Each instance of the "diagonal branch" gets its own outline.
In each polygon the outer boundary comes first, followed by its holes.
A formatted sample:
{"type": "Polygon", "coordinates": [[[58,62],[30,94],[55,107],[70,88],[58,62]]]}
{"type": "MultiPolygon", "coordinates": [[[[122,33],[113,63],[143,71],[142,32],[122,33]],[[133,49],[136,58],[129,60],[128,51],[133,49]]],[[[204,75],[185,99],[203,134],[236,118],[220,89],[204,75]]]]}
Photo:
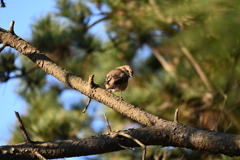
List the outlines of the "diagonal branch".
{"type": "Polygon", "coordinates": [[[107,118],[106,114],[104,114],[104,118],[107,126],[108,132],[109,133],[111,133],[112,132],[111,127],[109,124],[108,117],[107,118]]]}
{"type": "Polygon", "coordinates": [[[173,64],[170,63],[166,61],[162,55],[153,47],[152,47],[149,45],[148,45],[151,49],[153,53],[153,54],[163,67],[165,70],[165,71],[170,72],[174,70],[175,69],[173,64]]]}
{"type": "MultiPolygon", "coordinates": [[[[0,43],[4,43],[9,46],[17,50],[21,53],[29,58],[47,73],[51,74],[65,84],[81,93],[106,105],[125,116],[145,126],[150,126],[139,129],[133,129],[126,131],[126,133],[142,142],[144,145],[158,145],[179,147],[183,147],[197,150],[213,152],[214,153],[220,153],[232,156],[240,156],[240,136],[209,131],[195,128],[177,123],[164,120],[122,100],[117,96],[101,88],[92,82],[92,88],[89,88],[89,83],[74,75],[56,64],[44,54],[16,35],[1,28],[0,29],[0,43]]],[[[136,147],[140,146],[131,140],[125,144],[115,139],[111,138],[107,135],[101,135],[99,136],[76,140],[65,140],[50,142],[36,142],[28,144],[9,145],[0,147],[0,159],[7,159],[1,157],[12,156],[13,154],[20,159],[27,159],[26,156],[36,157],[34,150],[47,159],[52,158],[57,158],[87,155],[98,154],[120,150],[124,149],[117,144],[124,144],[124,146],[136,147]],[[32,154],[28,153],[30,150],[32,154]]]]}
{"type": "Polygon", "coordinates": [[[201,67],[194,58],[186,47],[182,46],[180,46],[180,48],[183,53],[187,58],[190,62],[193,67],[201,80],[206,89],[210,92],[214,92],[214,89],[211,84],[208,78],[201,67]]]}
{"type": "Polygon", "coordinates": [[[26,130],[20,117],[18,112],[15,111],[15,114],[18,120],[18,124],[23,136],[24,136],[24,138],[27,144],[28,143],[32,143],[32,142],[28,135],[26,130]]]}
{"type": "Polygon", "coordinates": [[[17,50],[21,53],[26,56],[39,66],[42,69],[47,73],[50,74],[68,86],[91,98],[96,100],[106,105],[120,113],[125,116],[145,126],[152,126],[158,124],[156,123],[161,123],[162,119],[159,119],[158,117],[144,111],[122,100],[117,96],[101,88],[96,84],[92,83],[92,88],[89,88],[88,82],[83,80],[79,77],[62,68],[55,63],[44,54],[16,35],[8,32],[0,27],[0,43],[4,43],[17,50]]]}
{"type": "Polygon", "coordinates": [[[89,25],[85,28],[89,29],[100,22],[108,19],[110,17],[106,16],[104,17],[103,17],[96,21],[90,25],[89,25]]]}
{"type": "Polygon", "coordinates": [[[36,151],[33,153],[41,160],[46,160],[45,157],[44,157],[36,151]]]}

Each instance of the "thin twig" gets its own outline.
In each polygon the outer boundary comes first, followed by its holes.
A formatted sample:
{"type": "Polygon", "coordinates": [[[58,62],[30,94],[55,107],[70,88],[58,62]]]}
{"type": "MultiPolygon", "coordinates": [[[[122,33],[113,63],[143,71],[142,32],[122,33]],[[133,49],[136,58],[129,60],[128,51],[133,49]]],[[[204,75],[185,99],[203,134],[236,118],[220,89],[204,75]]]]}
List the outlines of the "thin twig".
{"type": "Polygon", "coordinates": [[[107,117],[105,113],[104,115],[105,121],[108,129],[108,133],[111,133],[112,132],[111,128],[109,124],[108,118],[107,117]]]}
{"type": "Polygon", "coordinates": [[[120,132],[116,134],[123,136],[132,140],[138,144],[142,147],[144,148],[142,158],[142,160],[145,160],[146,158],[146,146],[137,139],[129,135],[122,132],[120,132]]]}
{"type": "Polygon", "coordinates": [[[142,147],[144,147],[146,146],[137,139],[133,137],[128,134],[121,132],[120,132],[116,134],[119,134],[117,135],[123,136],[130,139],[134,141],[142,147]]]}
{"type": "Polygon", "coordinates": [[[109,18],[108,16],[101,18],[90,25],[89,25],[85,28],[89,29],[98,23],[109,18]]]}
{"type": "MultiPolygon", "coordinates": [[[[94,75],[90,75],[89,78],[88,82],[89,90],[91,90],[93,88],[94,84],[94,75]]],[[[87,105],[86,106],[82,112],[83,113],[85,113],[86,112],[91,101],[91,99],[92,98],[88,97],[87,105]]]]}
{"type": "Polygon", "coordinates": [[[223,133],[227,133],[225,132],[232,126],[232,122],[231,121],[227,127],[224,127],[224,129],[223,133]]]}
{"type": "Polygon", "coordinates": [[[0,48],[0,52],[7,46],[4,42],[0,48]]]}
{"type": "Polygon", "coordinates": [[[20,117],[18,112],[15,111],[15,114],[18,120],[18,124],[22,134],[23,135],[26,142],[27,143],[32,143],[32,142],[28,135],[26,130],[20,117]]]}
{"type": "Polygon", "coordinates": [[[2,8],[6,7],[6,5],[4,1],[2,0],[0,1],[1,3],[1,7],[4,7],[2,8]]]}
{"type": "MultiPolygon", "coordinates": [[[[114,138],[120,135],[118,134],[119,132],[119,131],[115,132],[109,132],[111,133],[110,136],[112,138],[114,138]]],[[[121,145],[122,144],[118,143],[119,146],[125,149],[136,150],[134,148],[121,145]]]]}
{"type": "Polygon", "coordinates": [[[174,122],[179,123],[178,120],[178,113],[179,109],[177,108],[175,111],[174,118],[174,122]]]}
{"type": "Polygon", "coordinates": [[[89,87],[92,88],[93,88],[94,84],[94,75],[90,75],[88,81],[89,87]]]}
{"type": "MultiPolygon", "coordinates": [[[[112,133],[111,137],[112,136],[113,137],[117,137],[119,135],[129,138],[133,140],[131,136],[127,134],[121,133],[123,134],[118,134],[122,132],[112,132],[111,127],[109,123],[108,118],[106,115],[107,114],[104,114],[104,118],[106,123],[106,125],[108,129],[108,133],[112,133]]],[[[124,146],[118,143],[119,146],[125,149],[136,150],[133,148],[124,146]]],[[[142,146],[143,144],[141,142],[136,139],[138,142],[136,142],[136,143],[140,142],[140,144],[138,145],[142,146]]],[[[144,153],[144,158],[146,154],[147,153],[144,153]]],[[[146,149],[147,148],[143,149],[146,150],[146,149]]]]}
{"type": "Polygon", "coordinates": [[[135,148],[129,147],[124,146],[118,143],[119,146],[125,149],[135,150],[135,148]]]}
{"type": "Polygon", "coordinates": [[[142,159],[143,160],[147,159],[146,158],[146,145],[143,150],[142,159]]]}
{"type": "Polygon", "coordinates": [[[12,20],[10,26],[9,30],[7,30],[13,34],[15,34],[14,31],[14,27],[15,21],[12,20]]]}
{"type": "MultiPolygon", "coordinates": [[[[224,108],[228,97],[226,93],[225,95],[221,90],[220,92],[222,95],[224,99],[221,105],[219,105],[219,110],[220,110],[218,118],[217,116],[217,121],[215,121],[215,122],[210,129],[213,130],[215,129],[213,128],[217,129],[218,126],[222,117],[221,115],[224,115],[224,108]]],[[[224,132],[228,131],[227,130],[226,131],[224,127],[224,132]]]]}
{"type": "Polygon", "coordinates": [[[82,112],[83,113],[85,113],[86,112],[89,105],[91,101],[91,99],[92,98],[88,97],[87,105],[86,106],[82,112]]]}
{"type": "Polygon", "coordinates": [[[41,155],[41,154],[36,151],[33,153],[41,160],[48,160],[46,158],[41,155]]]}

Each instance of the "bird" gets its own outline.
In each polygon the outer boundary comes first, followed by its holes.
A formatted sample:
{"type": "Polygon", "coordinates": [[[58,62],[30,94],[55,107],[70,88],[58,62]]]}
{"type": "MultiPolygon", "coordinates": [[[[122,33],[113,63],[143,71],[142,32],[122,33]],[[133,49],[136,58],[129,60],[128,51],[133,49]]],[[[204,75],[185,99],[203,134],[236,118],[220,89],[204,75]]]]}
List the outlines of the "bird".
{"type": "Polygon", "coordinates": [[[107,74],[106,79],[104,83],[105,86],[108,91],[113,92],[121,92],[121,100],[122,98],[122,91],[123,91],[127,88],[128,84],[128,79],[131,77],[133,77],[133,72],[132,68],[128,65],[124,65],[116,68],[112,70],[107,74]]]}

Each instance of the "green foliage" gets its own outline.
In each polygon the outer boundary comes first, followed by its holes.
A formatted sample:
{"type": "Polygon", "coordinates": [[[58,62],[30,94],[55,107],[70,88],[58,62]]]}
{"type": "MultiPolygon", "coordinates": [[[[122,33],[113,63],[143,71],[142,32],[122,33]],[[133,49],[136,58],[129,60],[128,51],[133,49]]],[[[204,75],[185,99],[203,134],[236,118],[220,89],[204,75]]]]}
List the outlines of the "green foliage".
{"type": "MultiPolygon", "coordinates": [[[[106,75],[110,70],[121,65],[130,64],[134,70],[134,78],[130,79],[128,88],[123,94],[124,100],[160,117],[165,119],[172,120],[176,108],[180,109],[179,121],[185,124],[223,132],[240,133],[239,118],[238,113],[240,98],[239,89],[240,85],[239,76],[240,72],[239,53],[240,22],[238,18],[240,14],[240,2],[236,1],[214,0],[174,0],[140,0],[131,1],[109,0],[90,0],[76,1],[58,0],[56,8],[59,10],[55,13],[50,13],[36,22],[32,26],[32,36],[31,43],[42,51],[47,53],[55,61],[65,68],[85,79],[91,74],[95,74],[95,82],[102,86],[106,75]],[[200,67],[202,72],[207,78],[214,91],[209,91],[201,78],[200,74],[183,51],[182,47],[186,48],[200,67]],[[107,37],[97,38],[96,32],[106,32],[107,37]],[[100,22],[93,24],[98,21],[95,17],[100,15],[100,22]]],[[[76,105],[78,109],[73,107],[68,111],[58,101],[62,92],[68,88],[59,84],[51,85],[46,89],[50,82],[46,80],[46,74],[36,70],[29,73],[30,80],[21,82],[23,87],[19,88],[19,93],[29,104],[26,115],[22,119],[27,124],[29,132],[34,139],[39,140],[65,139],[78,137],[79,134],[87,136],[97,131],[88,124],[100,119],[98,114],[87,112],[86,116],[81,116],[81,111],[84,106],[80,100],[76,105]],[[31,80],[36,82],[35,85],[28,85],[31,80]],[[27,86],[32,86],[30,90],[27,86]]],[[[225,156],[207,154],[181,149],[169,149],[170,154],[169,159],[184,157],[192,157],[200,159],[229,159],[225,156]]],[[[103,112],[107,114],[115,131],[131,126],[137,126],[132,121],[106,107],[102,107],[103,112]]],[[[139,159],[139,151],[125,151],[120,153],[110,153],[103,156],[119,159],[139,159]]],[[[14,128],[11,141],[14,143],[22,141],[14,128]]],[[[160,147],[152,147],[148,159],[152,159],[160,147]]],[[[32,65],[26,64],[26,60],[22,59],[25,68],[31,69],[32,65]]]]}
{"type": "MultiPolygon", "coordinates": [[[[77,138],[81,131],[81,127],[89,127],[89,124],[91,124],[91,119],[87,116],[83,116],[79,110],[84,108],[83,103],[78,102],[78,106],[74,106],[77,109],[67,110],[61,107],[64,105],[58,102],[58,98],[60,95],[58,90],[52,88],[51,90],[38,90],[40,89],[31,90],[31,92],[26,92],[23,94],[25,95],[21,94],[29,104],[27,115],[22,117],[23,121],[26,125],[28,132],[32,138],[32,140],[39,141],[50,141],[58,139],[70,139],[77,138]]],[[[19,135],[15,134],[14,135],[11,141],[15,143],[17,142],[21,142],[23,138],[19,139],[19,135]]],[[[82,131],[81,136],[85,136],[93,132],[90,128],[82,131]]]]}
{"type": "Polygon", "coordinates": [[[10,74],[13,72],[16,72],[18,69],[15,64],[16,54],[15,54],[10,50],[6,52],[5,52],[0,55],[0,82],[6,82],[11,78],[10,74]]]}

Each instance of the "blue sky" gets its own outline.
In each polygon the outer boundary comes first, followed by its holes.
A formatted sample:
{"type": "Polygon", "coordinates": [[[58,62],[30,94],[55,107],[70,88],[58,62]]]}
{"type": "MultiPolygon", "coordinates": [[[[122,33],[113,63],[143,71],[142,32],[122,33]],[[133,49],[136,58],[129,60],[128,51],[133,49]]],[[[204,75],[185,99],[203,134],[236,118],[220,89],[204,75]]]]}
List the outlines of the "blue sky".
{"type": "Polygon", "coordinates": [[[53,12],[54,10],[55,2],[52,0],[47,0],[35,1],[29,0],[19,1],[15,1],[5,0],[7,7],[5,8],[0,8],[0,27],[8,30],[11,20],[15,20],[15,33],[21,37],[25,39],[30,37],[31,29],[30,31],[30,26],[35,20],[49,12],[53,12]]]}
{"type": "MultiPolygon", "coordinates": [[[[31,0],[17,1],[13,1],[5,0],[7,7],[5,8],[0,8],[0,27],[4,29],[8,29],[12,20],[16,21],[15,22],[15,26],[14,30],[17,35],[25,40],[30,39],[31,35],[31,25],[39,18],[45,15],[49,12],[53,12],[57,10],[55,10],[55,0],[47,0],[35,1],[31,0]]],[[[12,127],[17,124],[17,123],[14,111],[18,111],[22,115],[26,113],[26,108],[27,104],[15,93],[15,89],[21,83],[16,78],[5,83],[0,83],[0,110],[1,108],[0,117],[0,134],[1,132],[0,141],[0,145],[6,145],[8,140],[10,136],[10,132],[12,127]]],[[[83,156],[78,158],[67,158],[72,160],[79,159],[77,160],[85,159],[83,156]]],[[[75,96],[80,96],[80,92],[79,94],[74,93],[75,96]]],[[[64,100],[64,95],[61,99],[64,100]]],[[[69,96],[68,93],[65,98],[69,96]]],[[[86,156],[89,157],[95,157],[93,156],[86,156]]],[[[67,102],[66,105],[70,105],[67,102]]]]}
{"type": "MultiPolygon", "coordinates": [[[[33,1],[31,0],[17,1],[13,1],[5,0],[7,7],[5,8],[0,8],[0,27],[4,29],[8,29],[12,20],[16,21],[15,22],[15,33],[24,39],[28,39],[31,35],[31,31],[30,27],[33,22],[40,17],[45,15],[48,11],[49,12],[53,11],[54,7],[54,1],[50,0],[33,1]]],[[[7,83],[0,83],[0,110],[1,108],[0,117],[0,134],[1,132],[0,141],[0,145],[5,145],[9,137],[10,131],[12,127],[15,123],[16,119],[14,111],[18,111],[20,114],[24,114],[26,103],[19,97],[15,93],[15,86],[20,85],[18,79],[8,81],[7,83]]]]}

